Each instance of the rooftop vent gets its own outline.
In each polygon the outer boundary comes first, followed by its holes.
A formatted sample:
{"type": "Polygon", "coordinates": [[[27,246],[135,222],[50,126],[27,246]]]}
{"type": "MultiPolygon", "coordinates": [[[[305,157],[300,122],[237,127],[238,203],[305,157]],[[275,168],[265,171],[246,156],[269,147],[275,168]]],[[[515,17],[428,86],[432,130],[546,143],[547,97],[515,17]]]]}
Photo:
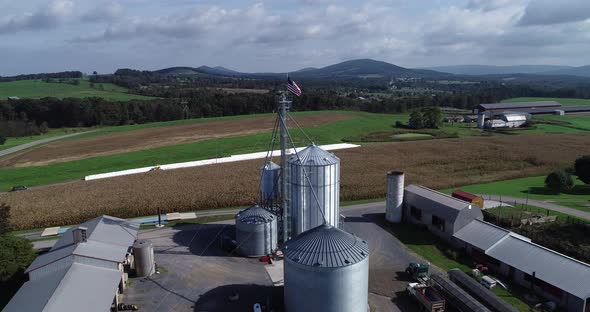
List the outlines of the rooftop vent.
{"type": "Polygon", "coordinates": [[[82,226],[78,227],[77,227],[72,230],[74,244],[83,243],[87,242],[87,228],[85,227],[80,227],[82,226]]]}

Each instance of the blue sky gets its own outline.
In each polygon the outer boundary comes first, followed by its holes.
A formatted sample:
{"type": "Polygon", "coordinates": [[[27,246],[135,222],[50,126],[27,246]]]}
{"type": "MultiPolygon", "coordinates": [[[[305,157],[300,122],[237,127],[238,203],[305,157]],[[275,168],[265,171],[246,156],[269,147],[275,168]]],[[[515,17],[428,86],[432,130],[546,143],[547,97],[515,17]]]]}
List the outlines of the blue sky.
{"type": "Polygon", "coordinates": [[[106,73],[124,67],[150,70],[179,65],[187,66],[218,65],[246,72],[275,71],[288,71],[311,66],[319,67],[354,58],[373,58],[408,67],[466,64],[510,65],[525,64],[590,65],[590,0],[460,0],[446,1],[438,0],[345,1],[323,0],[216,1],[204,0],[49,0],[0,0],[0,75],[71,70],[106,73]]]}

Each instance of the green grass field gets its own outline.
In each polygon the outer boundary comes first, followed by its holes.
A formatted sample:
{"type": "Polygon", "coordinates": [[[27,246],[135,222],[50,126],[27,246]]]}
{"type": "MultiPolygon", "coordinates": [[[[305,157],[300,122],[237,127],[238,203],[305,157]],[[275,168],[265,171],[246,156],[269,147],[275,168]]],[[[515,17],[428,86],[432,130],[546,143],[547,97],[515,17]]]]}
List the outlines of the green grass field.
{"type": "Polygon", "coordinates": [[[514,98],[503,100],[502,103],[510,103],[523,102],[546,101],[555,101],[559,102],[563,106],[575,106],[590,105],[590,99],[585,99],[563,98],[555,98],[533,97],[520,97],[518,98],[514,98]]]}
{"type": "MultiPolygon", "coordinates": [[[[501,195],[522,198],[527,198],[546,201],[584,211],[590,211],[590,195],[590,185],[586,185],[578,179],[575,180],[575,189],[570,193],[564,193],[556,194],[545,188],[544,183],[545,176],[538,176],[488,183],[457,187],[465,191],[477,194],[482,194],[501,195]]],[[[446,193],[450,193],[457,188],[442,190],[446,193]]]]}
{"type": "MultiPolygon", "coordinates": [[[[121,154],[117,154],[43,166],[0,169],[0,190],[7,190],[16,185],[34,186],[80,179],[87,175],[128,169],[148,166],[229,156],[235,154],[263,151],[267,149],[270,138],[270,133],[259,134],[237,137],[214,139],[192,143],[176,145],[121,154]]],[[[362,113],[356,113],[360,118],[345,120],[320,126],[305,128],[307,135],[317,144],[341,143],[343,138],[360,134],[391,129],[391,125],[395,122],[396,117],[389,115],[362,113]]],[[[300,131],[292,128],[291,133],[297,146],[304,146],[308,142],[300,131]]],[[[127,126],[136,129],[158,125],[145,124],[147,125],[127,126]]],[[[124,131],[117,127],[103,130],[106,131],[124,131]]],[[[96,135],[94,132],[87,135],[96,135]]],[[[170,122],[176,124],[181,122],[170,122]]]]}
{"type": "Polygon", "coordinates": [[[41,80],[24,80],[8,82],[0,82],[0,98],[5,99],[11,96],[16,96],[22,98],[32,98],[55,97],[59,98],[72,97],[78,98],[95,97],[100,97],[109,100],[151,99],[153,97],[148,97],[139,95],[129,94],[127,89],[113,84],[105,83],[97,84],[92,88],[89,81],[85,79],[79,79],[80,85],[75,85],[64,83],[48,83],[41,80]]]}

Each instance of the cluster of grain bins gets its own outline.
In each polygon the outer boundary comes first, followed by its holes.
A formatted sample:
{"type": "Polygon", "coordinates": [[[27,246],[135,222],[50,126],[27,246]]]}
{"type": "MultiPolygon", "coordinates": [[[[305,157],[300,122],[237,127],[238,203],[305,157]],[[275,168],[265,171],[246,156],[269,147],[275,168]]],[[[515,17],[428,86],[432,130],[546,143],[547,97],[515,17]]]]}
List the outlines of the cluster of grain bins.
{"type": "MultiPolygon", "coordinates": [[[[338,228],[340,223],[339,201],[340,185],[340,158],[315,145],[311,145],[286,159],[287,167],[282,174],[280,166],[268,161],[261,169],[261,200],[266,208],[271,203],[278,203],[282,195],[286,196],[286,219],[283,224],[287,229],[282,248],[284,256],[285,310],[289,312],[304,311],[332,311],[337,312],[368,311],[368,273],[369,249],[366,241],[338,228]],[[286,194],[280,194],[279,187],[281,174],[285,175],[286,194]]],[[[245,256],[258,256],[270,254],[277,250],[279,233],[277,229],[277,222],[280,218],[267,209],[255,205],[236,214],[236,240],[238,252],[245,256]]]]}

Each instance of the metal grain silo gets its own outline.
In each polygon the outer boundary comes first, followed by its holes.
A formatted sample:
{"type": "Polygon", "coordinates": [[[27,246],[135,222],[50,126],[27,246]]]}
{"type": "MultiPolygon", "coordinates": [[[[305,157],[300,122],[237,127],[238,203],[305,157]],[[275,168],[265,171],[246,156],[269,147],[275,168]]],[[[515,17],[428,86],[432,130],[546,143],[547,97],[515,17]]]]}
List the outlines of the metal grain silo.
{"type": "Polygon", "coordinates": [[[284,260],[284,281],[285,311],[290,312],[308,312],[312,311],[335,312],[366,312],[368,307],[368,285],[369,249],[366,241],[346,232],[328,225],[322,225],[305,232],[290,240],[283,246],[284,260]]]}
{"type": "Polygon", "coordinates": [[[149,240],[141,239],[134,242],[132,247],[133,251],[134,260],[136,275],[139,277],[147,277],[155,273],[154,249],[152,244],[149,240]]]}
{"type": "Polygon", "coordinates": [[[236,214],[236,234],[237,250],[241,255],[249,257],[261,256],[270,254],[277,249],[278,234],[277,231],[277,217],[267,210],[262,208],[257,205],[253,206],[236,214]]]}
{"type": "Polygon", "coordinates": [[[400,223],[402,220],[402,209],[404,189],[404,173],[397,171],[392,171],[387,173],[387,184],[386,207],[386,220],[390,222],[396,223],[400,223]]]}
{"type": "Polygon", "coordinates": [[[296,155],[292,155],[288,160],[287,180],[288,204],[287,210],[290,216],[290,237],[294,237],[301,233],[324,223],[323,211],[327,223],[335,227],[339,226],[340,159],[334,155],[314,145],[310,145],[296,155]]]}
{"type": "Polygon", "coordinates": [[[270,160],[261,168],[261,192],[262,202],[268,205],[274,204],[278,202],[280,191],[279,183],[281,167],[270,160]]]}

